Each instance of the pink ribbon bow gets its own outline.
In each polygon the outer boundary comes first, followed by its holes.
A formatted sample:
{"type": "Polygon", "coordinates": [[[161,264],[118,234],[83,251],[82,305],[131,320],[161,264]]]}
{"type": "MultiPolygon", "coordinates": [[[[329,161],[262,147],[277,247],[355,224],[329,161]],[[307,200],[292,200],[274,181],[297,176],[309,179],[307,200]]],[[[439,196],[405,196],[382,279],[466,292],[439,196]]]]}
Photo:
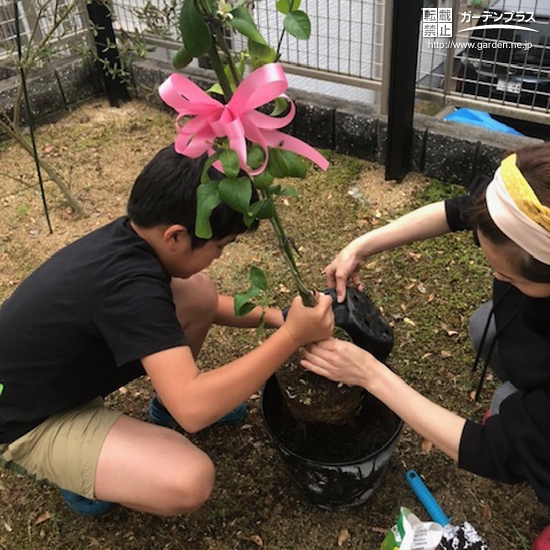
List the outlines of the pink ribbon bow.
{"type": "Polygon", "coordinates": [[[173,74],[159,87],[159,94],[163,101],[177,111],[176,127],[178,135],[175,141],[175,151],[194,159],[206,152],[214,154],[213,145],[215,138],[227,136],[230,146],[238,155],[240,168],[252,176],[261,173],[267,165],[268,153],[267,147],[275,147],[288,150],[307,158],[324,170],[328,168],[328,161],[312,147],[298,139],[277,130],[292,121],[295,114],[295,105],[290,101],[290,112],[282,117],[273,117],[255,110],[259,107],[282,96],[288,86],[282,67],[277,63],[272,63],[263,66],[249,74],[238,86],[230,101],[225,105],[211,97],[186,77],[180,74],[173,74]],[[246,140],[259,144],[265,154],[265,159],[261,167],[253,170],[247,165],[246,140]],[[184,117],[195,117],[183,123],[180,121],[184,117]]]}

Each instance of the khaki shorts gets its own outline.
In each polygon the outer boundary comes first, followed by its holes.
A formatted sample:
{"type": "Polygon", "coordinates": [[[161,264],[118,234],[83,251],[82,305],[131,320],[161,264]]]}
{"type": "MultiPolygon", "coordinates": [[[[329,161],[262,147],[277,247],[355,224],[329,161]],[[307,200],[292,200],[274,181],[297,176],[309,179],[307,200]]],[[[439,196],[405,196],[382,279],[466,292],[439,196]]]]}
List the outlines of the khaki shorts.
{"type": "Polygon", "coordinates": [[[46,482],[71,491],[89,498],[94,498],[95,475],[99,456],[104,441],[112,426],[123,413],[103,407],[103,398],[99,397],[78,408],[52,416],[41,424],[12,443],[0,445],[0,465],[40,481],[46,482]]]}

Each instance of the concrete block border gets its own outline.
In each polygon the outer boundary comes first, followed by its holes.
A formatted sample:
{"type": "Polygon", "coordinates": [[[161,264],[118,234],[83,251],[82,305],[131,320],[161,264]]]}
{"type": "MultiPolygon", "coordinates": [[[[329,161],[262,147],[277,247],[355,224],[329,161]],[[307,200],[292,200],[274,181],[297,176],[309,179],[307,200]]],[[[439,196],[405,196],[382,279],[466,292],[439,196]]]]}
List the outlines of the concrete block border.
{"type": "MultiPolygon", "coordinates": [[[[416,115],[414,122],[411,170],[445,182],[467,184],[475,174],[492,173],[508,151],[536,142],[540,140],[485,130],[424,115],[416,115]]],[[[289,90],[297,108],[296,117],[285,131],[319,148],[329,149],[384,164],[387,136],[387,120],[368,105],[350,102],[302,91],[289,90]]],[[[33,114],[38,123],[58,118],[79,103],[100,95],[103,91],[102,79],[90,64],[77,56],[54,63],[28,80],[33,114]]],[[[163,109],[168,109],[158,98],[158,86],[174,71],[170,63],[151,59],[133,61],[131,68],[130,92],[132,97],[141,99],[163,109]]],[[[11,112],[20,76],[5,76],[0,81],[0,111],[11,112]]],[[[194,68],[183,72],[205,91],[214,83],[214,73],[206,69],[194,68]]]]}
{"type": "MultiPolygon", "coordinates": [[[[442,181],[467,185],[475,174],[489,174],[496,169],[501,159],[511,150],[533,143],[540,143],[538,139],[516,136],[446,121],[424,115],[416,115],[414,122],[413,150],[411,170],[442,181]]],[[[289,93],[296,103],[297,111],[295,119],[286,131],[316,147],[330,149],[364,159],[384,163],[387,134],[387,120],[373,109],[363,104],[350,102],[290,89],[289,93]]],[[[150,93],[170,74],[174,71],[169,63],[150,60],[134,62],[132,66],[135,88],[133,92],[137,98],[159,104],[158,96],[150,93]],[[147,88],[141,83],[147,81],[147,88]]],[[[214,82],[213,72],[203,69],[187,69],[183,73],[205,90],[214,82]]]]}
{"type": "MultiPolygon", "coordinates": [[[[53,62],[45,68],[33,73],[27,81],[27,87],[33,120],[38,124],[52,121],[61,117],[71,108],[78,104],[102,93],[103,89],[100,79],[89,62],[79,57],[74,56],[69,58],[53,62]]],[[[14,103],[20,83],[20,75],[15,71],[4,70],[4,78],[0,80],[0,111],[12,117],[14,103]]],[[[24,112],[22,118],[22,124],[26,123],[24,112]]]]}

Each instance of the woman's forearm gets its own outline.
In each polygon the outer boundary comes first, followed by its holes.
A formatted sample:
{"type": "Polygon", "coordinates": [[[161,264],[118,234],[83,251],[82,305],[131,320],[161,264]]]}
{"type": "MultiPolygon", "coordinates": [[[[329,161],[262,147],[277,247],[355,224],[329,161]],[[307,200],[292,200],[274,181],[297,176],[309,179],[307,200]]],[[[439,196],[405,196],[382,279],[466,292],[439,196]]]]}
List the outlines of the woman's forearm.
{"type": "Polygon", "coordinates": [[[452,458],[457,461],[462,432],[466,421],[454,413],[432,402],[408,385],[396,374],[366,351],[349,342],[332,338],[309,346],[301,350],[303,358],[302,365],[313,372],[338,382],[353,386],[360,386],[376,397],[392,410],[415,431],[431,441],[440,449],[452,458]]]}
{"type": "Polygon", "coordinates": [[[442,451],[454,460],[458,462],[459,445],[466,420],[431,401],[409,386],[403,380],[384,365],[380,364],[379,372],[365,383],[365,388],[389,407],[415,431],[431,442],[442,451]]]}
{"type": "Polygon", "coordinates": [[[355,248],[359,255],[365,258],[373,254],[417,241],[439,236],[449,232],[449,226],[447,220],[444,203],[443,201],[430,204],[413,211],[395,220],[384,226],[371,231],[351,242],[348,246],[355,248]]]}

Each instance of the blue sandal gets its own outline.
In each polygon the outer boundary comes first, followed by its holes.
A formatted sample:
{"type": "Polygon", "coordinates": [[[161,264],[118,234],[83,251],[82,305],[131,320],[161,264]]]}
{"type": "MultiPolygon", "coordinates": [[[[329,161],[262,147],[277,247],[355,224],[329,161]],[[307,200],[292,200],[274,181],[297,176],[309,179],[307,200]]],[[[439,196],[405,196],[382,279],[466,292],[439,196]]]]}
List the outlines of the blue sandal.
{"type": "Polygon", "coordinates": [[[90,499],[67,490],[60,490],[62,497],[69,508],[76,513],[85,516],[102,516],[112,511],[118,504],[90,499]]]}
{"type": "MultiPolygon", "coordinates": [[[[174,429],[179,425],[165,407],[161,404],[156,396],[151,399],[149,413],[150,421],[154,424],[174,429]]],[[[217,421],[214,425],[234,425],[243,421],[247,414],[247,407],[246,403],[242,403],[217,421]]]]}

